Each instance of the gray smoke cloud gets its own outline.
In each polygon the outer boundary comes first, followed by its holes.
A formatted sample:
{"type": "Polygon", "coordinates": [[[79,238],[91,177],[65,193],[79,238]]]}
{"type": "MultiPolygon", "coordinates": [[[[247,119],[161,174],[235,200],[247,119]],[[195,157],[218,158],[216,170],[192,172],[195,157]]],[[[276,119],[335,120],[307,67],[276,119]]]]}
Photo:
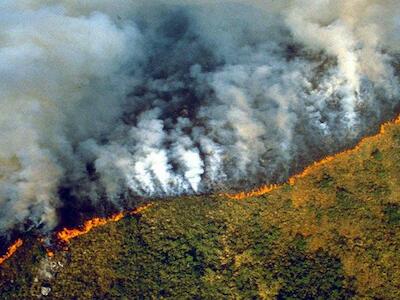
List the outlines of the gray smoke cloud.
{"type": "Polygon", "coordinates": [[[280,182],[315,159],[352,145],[362,136],[371,132],[380,122],[393,116],[399,104],[400,1],[383,0],[215,1],[163,1],[95,0],[91,1],[49,0],[3,0],[0,4],[0,234],[27,223],[46,232],[58,224],[57,210],[73,201],[77,207],[87,202],[94,207],[111,205],[121,208],[138,197],[159,197],[247,188],[262,183],[280,182]]]}

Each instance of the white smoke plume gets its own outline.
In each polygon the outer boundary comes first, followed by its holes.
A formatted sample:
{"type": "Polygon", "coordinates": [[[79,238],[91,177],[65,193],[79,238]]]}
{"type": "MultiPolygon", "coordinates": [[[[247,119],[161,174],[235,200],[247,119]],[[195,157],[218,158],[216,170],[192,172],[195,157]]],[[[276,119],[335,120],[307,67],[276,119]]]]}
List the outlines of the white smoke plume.
{"type": "Polygon", "coordinates": [[[261,183],[280,182],[315,159],[354,144],[360,137],[371,132],[381,121],[391,118],[399,107],[400,2],[396,0],[333,0],[197,1],[193,0],[167,1],[94,0],[90,1],[52,0],[3,0],[0,4],[0,234],[16,228],[36,228],[45,232],[57,226],[59,209],[79,208],[84,206],[121,208],[139,197],[161,197],[194,193],[207,193],[223,189],[248,188],[261,183]]]}

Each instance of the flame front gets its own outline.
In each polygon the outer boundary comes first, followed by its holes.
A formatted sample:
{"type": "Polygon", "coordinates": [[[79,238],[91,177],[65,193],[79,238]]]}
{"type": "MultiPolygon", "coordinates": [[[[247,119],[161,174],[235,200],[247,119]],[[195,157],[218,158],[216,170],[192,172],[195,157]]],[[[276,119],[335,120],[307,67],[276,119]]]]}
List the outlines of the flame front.
{"type": "MultiPolygon", "coordinates": [[[[85,221],[83,225],[79,228],[71,229],[65,228],[58,232],[56,235],[59,240],[66,243],[69,243],[71,239],[87,233],[94,228],[104,225],[111,222],[116,222],[128,215],[136,215],[140,213],[149,208],[152,204],[151,203],[136,208],[130,211],[126,212],[120,212],[109,217],[105,218],[100,218],[98,217],[85,221]]],[[[0,257],[0,265],[5,261],[11,257],[23,244],[23,239],[18,239],[9,247],[4,255],[0,257]]],[[[48,257],[54,257],[54,251],[45,247],[48,257]]],[[[44,239],[38,239],[43,245],[44,239]]]]}
{"type": "Polygon", "coordinates": [[[276,189],[280,187],[279,185],[275,184],[271,185],[264,185],[260,187],[250,191],[246,192],[241,192],[234,194],[224,194],[224,196],[226,196],[231,199],[238,200],[245,199],[247,198],[260,196],[271,192],[276,189]]]}
{"type": "MultiPolygon", "coordinates": [[[[87,233],[94,228],[104,225],[111,222],[116,222],[128,215],[136,215],[150,207],[153,204],[146,204],[131,211],[125,212],[120,212],[111,216],[107,218],[100,218],[98,217],[85,221],[83,225],[79,228],[70,229],[66,228],[63,229],[57,233],[57,237],[61,242],[69,243],[71,239],[87,233]]],[[[54,254],[50,251],[53,255],[54,254]]]]}
{"type": "MultiPolygon", "coordinates": [[[[59,240],[67,243],[74,238],[87,233],[93,229],[111,222],[116,222],[128,215],[136,215],[149,208],[152,204],[151,203],[138,207],[131,211],[118,213],[106,218],[100,218],[98,217],[85,221],[83,225],[79,228],[71,229],[65,228],[57,233],[56,235],[59,240]]],[[[304,171],[299,174],[295,175],[288,179],[288,184],[294,185],[298,179],[305,177],[318,167],[332,161],[337,157],[353,153],[359,149],[363,143],[379,138],[380,135],[384,134],[388,127],[393,124],[400,125],[400,115],[394,121],[383,124],[380,128],[380,130],[376,135],[362,139],[357,146],[352,149],[341,152],[335,155],[329,156],[319,161],[304,169],[304,171]]],[[[273,191],[281,187],[282,185],[273,184],[275,185],[265,185],[248,192],[242,192],[234,194],[222,194],[231,199],[238,200],[260,196],[273,191]]],[[[14,244],[9,247],[5,255],[0,257],[0,264],[12,256],[23,244],[22,239],[18,239],[14,244]]],[[[47,255],[51,257],[55,254],[52,250],[47,250],[47,255]]]]}
{"type": "MultiPolygon", "coordinates": [[[[298,179],[305,177],[309,174],[314,170],[323,165],[330,162],[339,157],[347,155],[355,152],[360,149],[361,145],[367,142],[379,138],[383,134],[384,134],[388,127],[394,124],[396,125],[400,125],[400,114],[397,118],[392,121],[387,122],[381,125],[379,132],[375,135],[368,137],[363,138],[354,148],[340,152],[334,155],[326,157],[319,161],[315,162],[311,165],[307,167],[300,173],[289,178],[287,182],[291,186],[295,184],[298,179]]],[[[281,187],[283,184],[280,185],[275,184],[271,185],[264,185],[258,188],[251,191],[232,194],[227,193],[221,195],[236,200],[242,200],[247,198],[261,196],[265,194],[269,193],[281,187]]]]}
{"type": "Polygon", "coordinates": [[[7,251],[4,255],[0,257],[0,265],[14,254],[18,249],[19,248],[23,245],[23,240],[21,239],[19,239],[15,241],[15,243],[10,246],[7,251]]]}

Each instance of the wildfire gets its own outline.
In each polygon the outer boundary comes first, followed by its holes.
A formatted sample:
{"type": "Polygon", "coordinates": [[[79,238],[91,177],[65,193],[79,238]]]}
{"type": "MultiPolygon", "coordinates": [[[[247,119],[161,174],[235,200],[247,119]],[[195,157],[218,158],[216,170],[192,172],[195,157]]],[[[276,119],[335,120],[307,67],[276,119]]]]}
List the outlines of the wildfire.
{"type": "MultiPolygon", "coordinates": [[[[74,238],[87,233],[93,229],[111,222],[116,222],[128,215],[136,215],[149,208],[153,204],[147,204],[129,211],[117,213],[107,218],[100,218],[98,217],[85,221],[83,225],[79,228],[71,229],[65,228],[58,232],[56,235],[59,240],[67,243],[74,238]]],[[[298,179],[306,176],[318,167],[332,161],[336,158],[356,151],[360,148],[362,144],[373,139],[379,138],[379,135],[384,134],[388,127],[393,124],[400,125],[400,115],[395,120],[384,124],[380,127],[380,131],[376,135],[362,139],[358,145],[352,149],[344,151],[334,155],[329,156],[317,162],[315,162],[310,166],[306,168],[299,174],[295,175],[288,179],[288,184],[294,185],[298,179]]],[[[264,185],[251,191],[232,194],[222,194],[230,199],[239,200],[247,198],[260,196],[273,191],[281,187],[283,185],[272,184],[274,185],[264,185]]],[[[23,245],[23,239],[19,239],[9,247],[5,255],[0,257],[0,265],[9,258],[23,245]]],[[[47,255],[51,258],[54,254],[54,252],[47,248],[47,255]]]]}
{"type": "MultiPolygon", "coordinates": [[[[81,227],[73,229],[64,228],[56,234],[57,238],[61,241],[68,244],[70,240],[74,238],[87,233],[94,228],[104,225],[111,222],[116,222],[128,215],[135,215],[139,214],[150,207],[152,205],[151,203],[136,208],[130,211],[124,212],[120,212],[109,217],[105,218],[101,218],[97,217],[86,221],[84,223],[81,227]]],[[[23,245],[23,239],[18,239],[15,243],[10,246],[7,251],[4,255],[0,257],[0,265],[9,258],[23,245]]],[[[46,248],[46,252],[48,257],[53,257],[55,253],[52,249],[46,248]]],[[[45,239],[38,239],[43,244],[45,239]]]]}
{"type": "MultiPolygon", "coordinates": [[[[66,228],[63,229],[57,233],[57,238],[61,241],[67,243],[72,239],[79,236],[87,233],[94,228],[104,225],[111,222],[116,222],[128,215],[136,215],[150,207],[153,204],[146,204],[131,211],[125,212],[120,212],[111,216],[107,218],[102,218],[96,217],[92,219],[85,221],[83,225],[79,228],[70,229],[66,228]]],[[[48,252],[49,257],[55,254],[50,251],[50,256],[48,252]]]]}
{"type": "Polygon", "coordinates": [[[251,191],[246,192],[242,192],[234,194],[223,194],[229,198],[236,200],[239,200],[251,197],[255,197],[260,196],[264,194],[268,193],[280,187],[278,186],[280,185],[275,184],[271,185],[264,185],[251,191]]]}
{"type": "Polygon", "coordinates": [[[15,243],[10,246],[7,251],[4,255],[0,257],[0,265],[14,254],[17,250],[19,248],[23,245],[23,240],[21,239],[19,239],[15,241],[15,243]]]}
{"type": "MultiPolygon", "coordinates": [[[[368,137],[363,138],[354,148],[350,149],[322,159],[322,160],[315,162],[311,165],[307,167],[300,173],[289,178],[287,184],[294,185],[298,179],[305,177],[317,168],[332,161],[337,158],[343,156],[356,152],[361,146],[363,144],[374,139],[379,138],[380,135],[384,134],[388,127],[394,124],[399,125],[400,123],[400,114],[394,121],[390,121],[385,123],[381,125],[379,132],[375,135],[368,137]]],[[[254,190],[246,192],[242,192],[234,194],[227,193],[222,195],[231,199],[238,200],[242,200],[247,198],[260,196],[271,192],[281,187],[282,185],[273,184],[275,185],[264,185],[254,190]]]]}

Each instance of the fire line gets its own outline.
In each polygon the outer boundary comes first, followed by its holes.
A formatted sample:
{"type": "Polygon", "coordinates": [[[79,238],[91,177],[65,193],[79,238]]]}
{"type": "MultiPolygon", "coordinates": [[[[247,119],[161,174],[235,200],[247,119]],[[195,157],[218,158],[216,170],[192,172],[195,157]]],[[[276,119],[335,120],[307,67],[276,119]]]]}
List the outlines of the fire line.
{"type": "MultiPolygon", "coordinates": [[[[118,213],[106,218],[100,218],[98,217],[85,221],[81,227],[73,229],[64,228],[56,234],[57,238],[61,241],[68,243],[74,238],[87,233],[93,229],[111,222],[116,222],[129,215],[136,215],[149,208],[152,204],[150,203],[134,209],[131,211],[118,213]]],[[[318,161],[307,167],[300,173],[289,178],[287,182],[290,185],[294,185],[298,179],[305,177],[318,167],[323,165],[333,160],[338,157],[348,154],[353,153],[359,149],[366,141],[378,138],[380,135],[384,134],[388,126],[395,124],[396,125],[400,125],[400,115],[392,121],[387,122],[381,125],[378,134],[363,138],[354,148],[340,152],[334,155],[330,156],[318,161]]],[[[251,191],[232,194],[226,193],[221,195],[230,199],[239,200],[245,199],[247,198],[260,196],[271,192],[281,187],[283,184],[274,184],[270,185],[264,185],[251,191]]],[[[23,239],[18,239],[15,243],[10,246],[5,254],[0,257],[0,265],[9,258],[23,245],[23,239]]],[[[54,251],[48,250],[46,254],[50,257],[54,255],[54,251]]]]}
{"type": "Polygon", "coordinates": [[[0,257],[0,265],[13,255],[18,249],[19,248],[23,245],[23,241],[22,239],[18,239],[9,247],[4,255],[0,257]]]}
{"type": "MultiPolygon", "coordinates": [[[[124,212],[120,212],[111,216],[106,218],[102,218],[96,217],[92,219],[85,221],[81,227],[72,229],[65,228],[60,231],[56,233],[56,237],[62,242],[68,244],[72,239],[89,232],[94,228],[104,225],[111,222],[116,222],[129,215],[137,215],[153,205],[150,203],[145,205],[138,207],[130,211],[124,212]]],[[[23,239],[18,239],[15,243],[10,246],[7,251],[6,254],[0,257],[0,265],[5,261],[11,257],[23,244],[23,239]]],[[[46,249],[47,257],[53,257],[55,253],[51,249],[46,249]]]]}
{"type": "MultiPolygon", "coordinates": [[[[116,222],[128,215],[136,215],[153,205],[150,203],[136,208],[131,211],[127,212],[120,212],[111,216],[107,218],[102,218],[96,217],[92,219],[85,221],[81,227],[77,228],[70,229],[66,228],[63,229],[57,233],[57,238],[61,241],[67,243],[72,239],[76,237],[87,233],[94,228],[104,225],[111,222],[116,222]]],[[[53,254],[48,255],[52,256],[53,254]]]]}
{"type": "MultiPolygon", "coordinates": [[[[317,168],[327,163],[332,161],[337,158],[348,154],[353,153],[360,149],[361,145],[373,139],[379,138],[380,135],[384,134],[388,126],[393,125],[400,125],[400,114],[396,119],[387,122],[381,125],[378,133],[374,135],[366,137],[360,140],[358,144],[354,148],[340,152],[336,154],[326,157],[319,161],[315,162],[309,166],[305,168],[302,172],[293,176],[288,179],[287,183],[292,186],[295,184],[298,179],[305,177],[317,168]]],[[[227,193],[221,195],[234,200],[242,200],[247,198],[261,196],[265,194],[269,193],[283,186],[283,184],[274,184],[270,185],[264,185],[260,187],[250,191],[246,192],[232,193],[234,194],[227,193]]]]}

